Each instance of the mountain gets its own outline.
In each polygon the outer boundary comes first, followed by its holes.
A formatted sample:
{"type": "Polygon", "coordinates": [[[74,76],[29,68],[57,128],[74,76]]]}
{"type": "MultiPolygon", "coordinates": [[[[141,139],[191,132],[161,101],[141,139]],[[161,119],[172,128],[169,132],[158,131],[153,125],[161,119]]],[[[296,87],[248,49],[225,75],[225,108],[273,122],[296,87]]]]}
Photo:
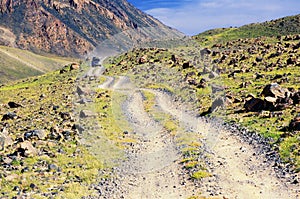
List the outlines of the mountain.
{"type": "Polygon", "coordinates": [[[248,38],[254,38],[264,36],[270,37],[275,36],[282,36],[294,34],[300,34],[300,14],[297,15],[285,17],[261,23],[255,23],[249,24],[236,28],[220,28],[209,30],[194,36],[195,39],[199,41],[203,44],[210,44],[220,42],[225,42],[233,40],[248,38]]]}
{"type": "Polygon", "coordinates": [[[6,83],[10,81],[25,78],[32,76],[40,75],[61,68],[61,67],[74,61],[73,59],[47,55],[47,56],[38,55],[29,51],[5,46],[0,46],[0,64],[1,62],[0,71],[0,83],[6,83]]]}
{"type": "Polygon", "coordinates": [[[184,34],[164,25],[154,18],[135,8],[125,0],[42,0],[0,0],[0,32],[2,32],[0,39],[0,44],[3,45],[15,46],[20,48],[30,50],[39,53],[52,53],[65,56],[73,56],[84,55],[103,43],[108,39],[121,45],[131,45],[138,42],[148,41],[152,39],[171,38],[181,36],[184,34]]]}

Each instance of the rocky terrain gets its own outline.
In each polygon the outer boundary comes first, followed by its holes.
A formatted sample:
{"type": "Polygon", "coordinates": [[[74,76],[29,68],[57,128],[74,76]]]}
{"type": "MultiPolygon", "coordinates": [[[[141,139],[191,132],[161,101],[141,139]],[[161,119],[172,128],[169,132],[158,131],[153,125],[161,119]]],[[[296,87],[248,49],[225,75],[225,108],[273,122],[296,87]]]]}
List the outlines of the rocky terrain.
{"type": "Polygon", "coordinates": [[[299,34],[300,29],[299,28],[300,19],[300,15],[296,15],[294,16],[290,16],[272,20],[261,23],[253,23],[245,25],[240,27],[222,28],[214,29],[206,31],[192,37],[199,41],[203,44],[212,44],[222,42],[226,42],[232,40],[261,37],[262,36],[270,37],[275,36],[295,34],[299,34]]]}
{"type": "Polygon", "coordinates": [[[137,41],[141,42],[156,39],[171,38],[183,35],[175,30],[164,25],[159,21],[135,8],[125,0],[108,1],[106,0],[74,0],[70,1],[62,0],[38,0],[22,1],[0,0],[0,31],[6,34],[0,34],[0,45],[7,45],[29,50],[40,53],[46,52],[66,56],[82,56],[94,49],[108,39],[116,46],[126,47],[131,45],[137,41]]]}
{"type": "MultiPolygon", "coordinates": [[[[0,87],[0,198],[7,198],[170,198],[206,199],[217,198],[300,198],[299,179],[300,161],[299,157],[300,107],[299,75],[300,36],[292,31],[285,35],[271,35],[252,38],[229,39],[221,42],[204,43],[200,40],[188,39],[171,40],[173,48],[164,42],[149,43],[149,47],[136,48],[100,62],[98,66],[92,67],[89,59],[76,63],[69,64],[59,70],[39,76],[8,83],[0,87]]],[[[67,12],[70,8],[81,11],[93,1],[70,1],[60,5],[61,12],[67,12]]],[[[18,6],[11,1],[1,1],[3,14],[13,13],[18,6]]],[[[30,5],[44,5],[43,9],[56,1],[32,1],[30,5]]],[[[6,36],[11,34],[10,30],[2,29],[6,36]]],[[[227,35],[221,31],[218,36],[227,35]]],[[[12,40],[6,40],[7,44],[11,44],[12,40]]]]}
{"type": "Polygon", "coordinates": [[[112,65],[120,66],[112,68],[117,74],[127,74],[142,85],[151,88],[164,88],[173,93],[181,94],[181,98],[185,101],[192,101],[199,104],[197,110],[200,116],[211,115],[221,117],[227,121],[240,123],[270,139],[270,144],[279,151],[284,161],[293,162],[297,171],[299,167],[298,143],[297,138],[299,136],[297,126],[299,110],[299,87],[299,35],[290,35],[277,37],[263,37],[252,39],[243,39],[235,40],[224,43],[218,43],[206,48],[198,49],[196,43],[191,43],[190,47],[172,49],[141,49],[126,53],[111,61],[112,65]],[[167,72],[162,72],[164,67],[170,68],[167,72]],[[156,64],[161,66],[155,69],[156,64]],[[160,75],[155,76],[158,70],[160,75]],[[180,76],[177,75],[180,70],[180,76]]]}

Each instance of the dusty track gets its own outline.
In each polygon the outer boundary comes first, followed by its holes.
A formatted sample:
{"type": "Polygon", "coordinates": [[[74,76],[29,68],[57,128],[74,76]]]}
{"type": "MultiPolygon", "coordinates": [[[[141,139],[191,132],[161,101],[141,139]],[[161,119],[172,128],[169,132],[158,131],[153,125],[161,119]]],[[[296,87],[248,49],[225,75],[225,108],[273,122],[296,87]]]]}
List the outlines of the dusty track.
{"type": "Polygon", "coordinates": [[[131,147],[127,152],[127,159],[121,163],[117,170],[120,177],[118,187],[119,191],[114,193],[107,192],[102,198],[130,198],[134,199],[139,198],[185,198],[201,192],[203,196],[217,196],[229,198],[248,199],[256,198],[267,199],[293,199],[300,198],[300,188],[289,183],[284,179],[279,179],[272,167],[272,162],[268,161],[264,155],[259,153],[254,147],[247,143],[242,141],[239,137],[228,131],[221,125],[196,117],[192,114],[185,112],[185,108],[176,104],[168,94],[154,90],[148,90],[156,96],[156,106],[166,113],[178,120],[184,129],[189,132],[193,132],[202,136],[205,150],[209,157],[208,167],[213,177],[205,178],[199,183],[200,187],[196,187],[187,178],[178,162],[180,155],[176,149],[173,139],[164,129],[160,123],[154,121],[145,111],[143,105],[143,98],[140,91],[132,85],[127,77],[118,77],[118,79],[107,76],[107,81],[100,86],[101,88],[114,90],[116,92],[124,92],[128,96],[127,100],[123,105],[123,111],[128,121],[134,130],[133,134],[137,137],[138,142],[131,147]]]}

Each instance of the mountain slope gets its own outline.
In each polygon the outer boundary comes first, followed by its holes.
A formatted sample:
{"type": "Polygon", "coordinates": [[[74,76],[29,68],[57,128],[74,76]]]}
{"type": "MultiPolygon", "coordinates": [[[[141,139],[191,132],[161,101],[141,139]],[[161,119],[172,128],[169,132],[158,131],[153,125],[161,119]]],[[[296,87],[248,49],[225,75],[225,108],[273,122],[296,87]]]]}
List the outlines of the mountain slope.
{"type": "Polygon", "coordinates": [[[32,76],[39,75],[43,74],[62,67],[64,65],[71,62],[71,59],[64,59],[56,57],[44,56],[39,55],[32,53],[28,51],[4,46],[0,46],[0,75],[1,73],[0,79],[0,83],[5,83],[12,80],[15,80],[32,76]]]}
{"type": "Polygon", "coordinates": [[[15,41],[8,40],[0,36],[0,44],[15,45],[23,49],[28,49],[37,52],[48,52],[63,55],[74,56],[86,54],[107,39],[119,33],[123,32],[122,40],[132,44],[133,41],[145,41],[150,38],[155,39],[165,37],[175,37],[183,35],[175,30],[167,27],[157,20],[135,8],[125,0],[114,0],[116,1],[100,0],[32,0],[24,2],[20,0],[13,1],[7,0],[0,0],[0,31],[4,30],[15,37],[15,41]]]}
{"type": "Polygon", "coordinates": [[[247,38],[254,38],[264,36],[270,37],[273,36],[283,36],[293,34],[300,34],[300,13],[299,15],[284,17],[279,19],[268,21],[261,23],[254,23],[245,25],[238,28],[221,28],[209,30],[194,36],[194,38],[202,43],[207,44],[215,43],[220,42],[224,42],[232,40],[247,38]]]}

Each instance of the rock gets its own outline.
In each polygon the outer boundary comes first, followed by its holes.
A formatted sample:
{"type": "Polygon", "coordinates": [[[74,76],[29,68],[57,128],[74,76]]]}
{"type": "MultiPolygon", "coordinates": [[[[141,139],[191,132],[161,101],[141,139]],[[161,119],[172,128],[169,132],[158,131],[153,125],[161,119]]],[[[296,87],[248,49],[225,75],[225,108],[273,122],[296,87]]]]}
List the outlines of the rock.
{"type": "Polygon", "coordinates": [[[4,114],[2,118],[2,122],[3,121],[12,119],[11,120],[18,118],[17,117],[16,113],[10,112],[11,113],[4,114]]]}
{"type": "Polygon", "coordinates": [[[79,124],[75,124],[72,126],[72,130],[78,130],[79,133],[81,133],[85,130],[83,126],[79,124]]]}
{"type": "Polygon", "coordinates": [[[265,97],[265,101],[272,103],[276,103],[277,99],[278,98],[267,96],[269,97],[265,97]]]}
{"type": "Polygon", "coordinates": [[[9,165],[13,162],[13,161],[14,160],[9,157],[3,157],[2,160],[3,163],[9,165]]]}
{"type": "Polygon", "coordinates": [[[256,62],[262,62],[263,58],[259,56],[257,57],[256,58],[256,62]]]}
{"type": "Polygon", "coordinates": [[[200,51],[200,55],[202,56],[211,54],[211,50],[210,50],[206,48],[205,48],[201,50],[200,51]]]}
{"type": "Polygon", "coordinates": [[[4,128],[0,134],[0,151],[5,149],[5,147],[13,145],[14,142],[13,141],[11,137],[10,137],[8,132],[6,128],[4,128]]]}
{"type": "Polygon", "coordinates": [[[63,74],[69,72],[67,70],[63,68],[63,69],[60,70],[60,74],[63,74]]]}
{"type": "Polygon", "coordinates": [[[250,100],[246,101],[245,105],[244,103],[244,108],[247,110],[245,111],[258,112],[264,109],[266,105],[265,106],[265,101],[261,99],[257,98],[251,98],[250,100]]]}
{"type": "Polygon", "coordinates": [[[176,55],[172,54],[174,55],[171,55],[171,61],[175,62],[173,63],[178,63],[178,57],[177,59],[176,55]]]}
{"type": "Polygon", "coordinates": [[[202,78],[197,86],[197,88],[203,88],[207,87],[207,80],[204,78],[202,78]]]}
{"type": "Polygon", "coordinates": [[[297,63],[297,59],[295,58],[289,57],[291,58],[287,59],[286,63],[288,64],[286,65],[292,65],[297,63]]]}
{"type": "Polygon", "coordinates": [[[259,73],[255,73],[253,77],[257,80],[260,79],[264,78],[265,76],[264,75],[259,73]]]}
{"type": "Polygon", "coordinates": [[[61,106],[53,105],[52,108],[54,111],[58,110],[60,107],[61,106]]]}
{"type": "Polygon", "coordinates": [[[220,96],[222,97],[217,97],[213,102],[210,110],[212,111],[210,112],[213,112],[219,109],[224,107],[225,105],[225,101],[224,97],[220,96]]]}
{"type": "Polygon", "coordinates": [[[9,102],[8,101],[8,105],[10,108],[14,108],[23,107],[22,105],[15,102],[11,102],[13,101],[9,102]]]}
{"type": "Polygon", "coordinates": [[[183,62],[182,68],[185,69],[192,68],[192,67],[189,62],[185,62],[184,64],[183,62]]]}
{"type": "Polygon", "coordinates": [[[299,115],[293,119],[290,123],[289,125],[289,129],[293,131],[300,131],[300,115],[299,115]]]}
{"type": "Polygon", "coordinates": [[[94,117],[98,115],[97,114],[91,111],[87,110],[83,110],[80,112],[80,116],[79,114],[80,118],[94,117]]]}
{"type": "Polygon", "coordinates": [[[213,95],[215,93],[221,92],[225,92],[225,88],[222,86],[214,84],[211,85],[213,95]]]}
{"type": "Polygon", "coordinates": [[[26,140],[30,139],[37,138],[40,140],[42,140],[46,138],[47,136],[47,132],[46,134],[45,130],[31,130],[33,131],[29,131],[24,134],[24,139],[26,140]]]}
{"type": "Polygon", "coordinates": [[[32,145],[32,143],[28,141],[23,141],[25,142],[20,143],[20,148],[23,153],[22,155],[26,157],[31,157],[37,155],[37,153],[38,153],[36,148],[32,145]]]}
{"type": "Polygon", "coordinates": [[[145,55],[141,57],[140,57],[138,61],[139,64],[143,64],[147,62],[148,61],[148,57],[149,56],[145,55]]]}
{"type": "Polygon", "coordinates": [[[77,63],[72,63],[70,67],[70,71],[77,70],[81,69],[80,68],[80,65],[77,63]]]}
{"type": "Polygon", "coordinates": [[[67,112],[60,112],[59,114],[60,116],[63,120],[67,120],[71,119],[71,114],[67,112]]]}
{"type": "Polygon", "coordinates": [[[82,98],[75,103],[84,104],[85,104],[93,102],[91,99],[86,98],[82,98]]]}
{"type": "Polygon", "coordinates": [[[78,95],[89,95],[90,94],[90,90],[87,89],[80,86],[77,86],[76,92],[77,90],[78,95]]]}
{"type": "Polygon", "coordinates": [[[294,93],[292,97],[290,98],[293,100],[293,104],[296,105],[296,104],[300,104],[300,91],[295,93],[294,93]]]}
{"type": "Polygon", "coordinates": [[[13,141],[11,137],[7,134],[5,134],[1,133],[0,136],[0,151],[4,150],[5,148],[5,147],[13,145],[14,142],[13,141]]]}
{"type": "Polygon", "coordinates": [[[287,90],[282,88],[279,84],[275,83],[271,83],[273,84],[267,84],[269,85],[265,86],[261,94],[263,96],[268,97],[281,98],[285,98],[286,96],[286,92],[288,92],[287,90]]]}
{"type": "Polygon", "coordinates": [[[19,178],[19,175],[17,174],[11,174],[5,177],[6,182],[7,181],[12,181],[19,178]]]}
{"type": "Polygon", "coordinates": [[[58,166],[54,164],[49,164],[48,166],[48,170],[51,171],[57,171],[58,170],[58,166]]]}
{"type": "Polygon", "coordinates": [[[211,71],[209,75],[209,78],[212,79],[216,78],[220,75],[218,73],[211,71]]]}

